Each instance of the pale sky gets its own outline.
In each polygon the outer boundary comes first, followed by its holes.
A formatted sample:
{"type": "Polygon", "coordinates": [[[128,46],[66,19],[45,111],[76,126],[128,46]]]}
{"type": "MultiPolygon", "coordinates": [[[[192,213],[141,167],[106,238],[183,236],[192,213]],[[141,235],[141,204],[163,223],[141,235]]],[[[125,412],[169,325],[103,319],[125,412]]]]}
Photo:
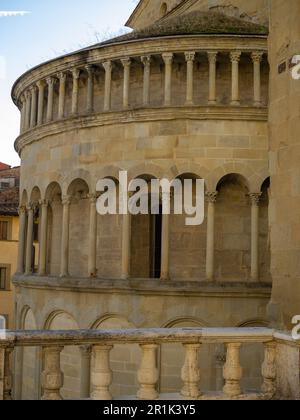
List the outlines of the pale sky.
{"type": "Polygon", "coordinates": [[[13,83],[19,76],[33,66],[62,54],[75,50],[103,39],[118,34],[137,3],[137,0],[7,0],[0,0],[0,134],[0,162],[6,163],[13,166],[19,165],[19,158],[14,149],[14,141],[19,132],[20,118],[19,112],[12,102],[10,95],[13,83]],[[7,16],[6,11],[27,11],[31,13],[14,16],[7,16]]]}

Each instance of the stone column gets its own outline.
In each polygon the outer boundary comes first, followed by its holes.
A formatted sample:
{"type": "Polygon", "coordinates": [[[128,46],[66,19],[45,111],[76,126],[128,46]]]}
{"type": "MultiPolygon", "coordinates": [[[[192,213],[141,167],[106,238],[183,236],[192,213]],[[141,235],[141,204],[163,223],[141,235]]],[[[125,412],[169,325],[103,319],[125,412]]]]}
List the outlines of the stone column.
{"type": "Polygon", "coordinates": [[[11,360],[11,356],[13,352],[13,348],[6,348],[5,352],[4,369],[4,393],[3,391],[4,399],[5,401],[9,401],[12,400],[12,379],[11,360]]]}
{"type": "Polygon", "coordinates": [[[60,389],[62,388],[64,380],[64,376],[61,370],[60,363],[60,355],[64,347],[43,347],[44,361],[44,370],[42,374],[42,383],[44,392],[42,400],[62,400],[62,397],[60,393],[60,389]]]}
{"type": "Polygon", "coordinates": [[[47,241],[48,219],[48,206],[49,204],[47,200],[42,200],[40,201],[41,211],[41,219],[40,240],[40,244],[39,265],[39,275],[43,276],[46,275],[46,263],[47,245],[47,241]]]}
{"type": "Polygon", "coordinates": [[[34,214],[34,208],[32,204],[30,204],[27,208],[28,218],[27,229],[27,233],[26,254],[25,271],[26,275],[28,275],[32,273],[32,260],[33,252],[32,254],[33,242],[33,234],[34,214]]]}
{"type": "Polygon", "coordinates": [[[209,105],[214,105],[217,103],[216,92],[216,69],[217,57],[218,53],[214,51],[209,51],[208,53],[209,67],[209,105]]]}
{"type": "Polygon", "coordinates": [[[250,193],[251,207],[251,278],[253,281],[257,281],[259,277],[259,204],[261,193],[250,193]]]}
{"type": "Polygon", "coordinates": [[[96,277],[97,275],[96,259],[97,251],[97,208],[96,210],[97,196],[95,195],[91,195],[90,198],[90,216],[89,239],[89,246],[88,269],[88,275],[91,277],[96,277]]]}
{"type": "Polygon", "coordinates": [[[236,106],[240,105],[239,84],[239,64],[241,55],[241,51],[233,51],[235,52],[231,52],[230,57],[232,65],[232,99],[231,104],[232,106],[236,106]]]}
{"type": "Polygon", "coordinates": [[[162,55],[165,65],[165,84],[164,101],[164,105],[166,106],[170,106],[172,101],[172,72],[173,54],[171,53],[166,53],[162,55]]]}
{"type": "Polygon", "coordinates": [[[112,74],[112,63],[110,60],[102,63],[105,70],[105,84],[104,103],[104,111],[106,112],[110,111],[111,107],[111,94],[112,74]]]}
{"type": "Polygon", "coordinates": [[[276,343],[271,342],[265,344],[265,357],[264,362],[262,366],[262,375],[264,380],[262,387],[262,392],[271,396],[272,398],[276,392],[276,379],[277,375],[276,368],[276,343]]]}
{"type": "Polygon", "coordinates": [[[30,127],[30,120],[31,102],[31,96],[29,91],[26,91],[25,93],[26,105],[25,122],[25,130],[28,130],[30,127]]]}
{"type": "Polygon", "coordinates": [[[185,344],[185,361],[184,365],[182,369],[181,377],[184,384],[181,394],[183,397],[195,400],[198,399],[201,394],[200,389],[200,380],[199,357],[199,351],[202,345],[198,344],[185,344]]]}
{"type": "Polygon", "coordinates": [[[124,69],[124,73],[123,92],[123,107],[124,109],[128,109],[129,105],[129,95],[130,77],[131,58],[126,58],[121,60],[124,69]]]}
{"type": "Polygon", "coordinates": [[[186,100],[186,105],[193,105],[194,84],[194,68],[195,52],[186,52],[185,54],[185,58],[187,65],[187,81],[186,100]]]}
{"type": "Polygon", "coordinates": [[[44,104],[44,98],[45,86],[45,82],[42,80],[41,80],[37,82],[38,92],[38,108],[37,125],[42,125],[43,123],[44,104]]]}
{"type": "Polygon", "coordinates": [[[73,81],[72,94],[72,115],[75,116],[78,114],[78,102],[79,84],[80,70],[78,69],[73,69],[72,72],[73,81]]]}
{"type": "Polygon", "coordinates": [[[24,95],[23,94],[20,98],[20,110],[21,116],[20,129],[20,133],[22,134],[24,130],[25,118],[25,114],[26,110],[25,101],[24,95]]]}
{"type": "Polygon", "coordinates": [[[159,377],[159,373],[157,367],[157,355],[158,345],[152,344],[145,345],[141,345],[142,353],[142,359],[141,366],[138,372],[138,381],[140,385],[140,388],[137,394],[138,399],[143,400],[156,400],[159,395],[157,391],[157,385],[159,377]]]}
{"type": "Polygon", "coordinates": [[[85,67],[88,75],[87,86],[87,91],[86,108],[86,112],[88,113],[92,113],[94,110],[94,69],[92,65],[88,65],[85,67]]]}
{"type": "Polygon", "coordinates": [[[208,202],[207,225],[207,241],[206,264],[206,277],[208,281],[214,280],[214,266],[215,244],[215,205],[217,198],[218,192],[207,192],[206,197],[208,202]]]}
{"type": "Polygon", "coordinates": [[[53,119],[53,106],[54,90],[54,86],[55,80],[53,77],[49,77],[46,81],[48,86],[48,92],[47,111],[47,119],[46,117],[47,122],[51,122],[53,119]]]}
{"type": "Polygon", "coordinates": [[[66,80],[67,76],[65,73],[61,72],[59,75],[59,96],[58,115],[58,119],[63,119],[64,117],[65,104],[66,84],[66,80]]]}
{"type": "Polygon", "coordinates": [[[122,279],[126,280],[130,277],[130,273],[131,243],[131,216],[129,212],[128,213],[123,215],[122,237],[122,279]]]}
{"type": "MultiPolygon", "coordinates": [[[[170,215],[168,214],[163,214],[162,217],[162,233],[161,254],[161,280],[168,280],[169,278],[169,231],[170,215]]],[[[163,201],[165,201],[169,202],[170,198],[169,194],[165,193],[163,193],[162,198],[163,201]]]]}
{"type": "Polygon", "coordinates": [[[30,124],[30,128],[32,128],[36,126],[37,120],[37,93],[36,86],[32,86],[30,89],[31,93],[31,111],[30,124]]]}
{"type": "Polygon", "coordinates": [[[18,252],[18,256],[17,271],[19,274],[23,274],[24,272],[25,247],[26,229],[26,207],[22,205],[19,209],[19,235],[18,252]]]}
{"type": "Polygon", "coordinates": [[[141,59],[142,64],[143,62],[144,68],[143,88],[143,104],[144,106],[148,106],[150,102],[150,84],[151,64],[151,57],[150,55],[148,56],[142,56],[141,59]]]}
{"type": "Polygon", "coordinates": [[[0,347],[0,401],[4,399],[4,374],[5,356],[5,349],[4,347],[0,347]]]}
{"type": "Polygon", "coordinates": [[[68,277],[69,275],[69,226],[70,206],[70,202],[71,202],[69,197],[64,197],[62,201],[63,209],[62,232],[61,255],[61,271],[60,273],[61,277],[68,277]]]}
{"type": "Polygon", "coordinates": [[[261,52],[253,52],[251,56],[252,57],[254,73],[254,106],[260,107],[262,105],[261,98],[261,63],[263,55],[263,53],[261,52]]]}
{"type": "Polygon", "coordinates": [[[227,345],[227,352],[226,363],[223,370],[224,374],[224,378],[226,382],[223,390],[226,395],[230,398],[239,396],[242,392],[240,384],[242,377],[242,369],[240,365],[240,353],[241,343],[231,343],[227,345]]]}
{"type": "Polygon", "coordinates": [[[109,389],[112,382],[113,376],[112,371],[110,367],[110,353],[114,346],[104,345],[93,346],[94,367],[91,375],[91,379],[93,391],[91,396],[92,400],[100,400],[98,401],[107,400],[112,400],[112,396],[109,389]]]}
{"type": "Polygon", "coordinates": [[[83,399],[89,399],[90,397],[90,393],[91,371],[91,356],[92,350],[91,346],[82,346],[80,347],[81,357],[81,367],[80,372],[81,370],[80,394],[80,398],[83,399]]]}

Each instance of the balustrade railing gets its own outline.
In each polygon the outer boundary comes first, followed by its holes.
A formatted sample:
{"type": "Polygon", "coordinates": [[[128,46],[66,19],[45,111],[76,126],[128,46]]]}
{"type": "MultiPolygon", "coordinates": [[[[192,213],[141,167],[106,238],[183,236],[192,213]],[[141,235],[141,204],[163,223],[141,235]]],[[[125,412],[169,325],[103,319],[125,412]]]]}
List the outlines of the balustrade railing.
{"type": "MultiPolygon", "coordinates": [[[[146,400],[164,399],[163,395],[159,394],[157,385],[159,380],[160,374],[157,364],[157,352],[160,345],[175,343],[183,346],[185,350],[185,358],[181,373],[182,383],[182,389],[172,397],[184,400],[213,399],[271,399],[276,396],[280,397],[280,389],[277,376],[279,371],[278,365],[283,364],[279,357],[282,352],[282,346],[296,349],[300,354],[300,343],[293,340],[288,334],[278,333],[271,329],[266,328],[210,329],[150,329],[95,331],[90,330],[68,331],[31,331],[3,332],[0,336],[0,399],[8,400],[12,399],[13,392],[12,387],[12,371],[11,366],[14,349],[21,347],[41,347],[43,351],[43,371],[41,375],[42,380],[43,400],[62,400],[61,390],[64,384],[64,377],[61,367],[61,353],[66,346],[89,346],[92,350],[94,361],[91,371],[91,390],[90,399],[95,400],[110,400],[119,398],[111,394],[110,388],[113,381],[113,372],[110,366],[110,353],[115,345],[139,345],[142,353],[141,364],[137,374],[139,389],[135,399],[146,400]],[[199,358],[203,344],[225,344],[227,351],[226,361],[223,370],[225,385],[222,393],[205,395],[200,388],[201,371],[199,367],[199,358]],[[241,387],[243,372],[240,361],[240,355],[241,347],[256,343],[264,344],[265,356],[261,371],[262,375],[262,388],[255,393],[249,393],[241,387]],[[281,346],[280,352],[276,346],[281,346]]],[[[285,372],[293,377],[295,372],[285,372]]]]}

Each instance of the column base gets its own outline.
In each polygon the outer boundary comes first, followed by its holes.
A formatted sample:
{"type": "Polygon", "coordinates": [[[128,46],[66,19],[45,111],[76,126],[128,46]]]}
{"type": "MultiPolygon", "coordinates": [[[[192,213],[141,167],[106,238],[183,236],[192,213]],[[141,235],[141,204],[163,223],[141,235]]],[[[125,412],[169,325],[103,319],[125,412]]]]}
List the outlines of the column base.
{"type": "Polygon", "coordinates": [[[240,106],[240,101],[231,101],[231,106],[240,106]]]}
{"type": "Polygon", "coordinates": [[[258,101],[260,102],[254,102],[254,107],[255,107],[259,108],[262,107],[262,102],[258,101]]]}
{"type": "Polygon", "coordinates": [[[212,106],[217,105],[217,101],[215,100],[209,100],[208,103],[209,106],[212,106]]]}

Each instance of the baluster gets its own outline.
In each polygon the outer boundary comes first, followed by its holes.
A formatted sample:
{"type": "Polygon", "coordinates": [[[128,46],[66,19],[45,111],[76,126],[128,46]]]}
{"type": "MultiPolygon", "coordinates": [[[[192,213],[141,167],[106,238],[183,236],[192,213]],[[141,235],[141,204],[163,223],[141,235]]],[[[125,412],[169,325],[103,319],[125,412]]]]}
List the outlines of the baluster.
{"type": "Polygon", "coordinates": [[[4,396],[4,400],[12,400],[12,381],[11,360],[11,355],[13,351],[13,349],[8,347],[5,351],[4,370],[4,393],[3,391],[4,396]]]}
{"type": "Polygon", "coordinates": [[[43,347],[44,359],[44,370],[42,374],[42,384],[44,392],[42,400],[62,400],[62,397],[60,393],[60,389],[62,388],[64,381],[64,376],[61,370],[60,363],[60,354],[64,347],[43,347]]]}
{"type": "Polygon", "coordinates": [[[104,345],[101,346],[93,346],[93,368],[91,376],[92,389],[93,389],[91,397],[94,400],[100,400],[98,401],[107,400],[113,400],[112,396],[110,392],[110,387],[112,383],[113,378],[113,374],[110,365],[110,353],[114,346],[104,345]]]}
{"type": "Polygon", "coordinates": [[[156,387],[159,377],[159,373],[157,367],[157,360],[156,360],[158,345],[152,344],[148,345],[141,345],[142,353],[142,359],[141,366],[138,372],[138,381],[140,385],[140,388],[136,396],[141,400],[156,400],[159,395],[156,389],[156,387]]]}
{"type": "Polygon", "coordinates": [[[200,384],[199,354],[199,349],[200,351],[201,345],[199,344],[188,344],[184,345],[186,353],[185,354],[185,362],[182,371],[181,375],[184,385],[180,394],[186,398],[195,399],[199,398],[201,394],[199,386],[200,384]]]}
{"type": "Polygon", "coordinates": [[[262,367],[262,373],[264,381],[262,387],[262,393],[269,394],[273,396],[276,392],[276,343],[265,343],[265,358],[262,367]]]}
{"type": "Polygon", "coordinates": [[[227,345],[227,354],[226,361],[223,372],[224,378],[226,382],[223,390],[227,397],[236,397],[242,394],[242,390],[241,392],[240,382],[242,378],[242,369],[240,365],[240,353],[241,343],[232,343],[227,345]]]}

